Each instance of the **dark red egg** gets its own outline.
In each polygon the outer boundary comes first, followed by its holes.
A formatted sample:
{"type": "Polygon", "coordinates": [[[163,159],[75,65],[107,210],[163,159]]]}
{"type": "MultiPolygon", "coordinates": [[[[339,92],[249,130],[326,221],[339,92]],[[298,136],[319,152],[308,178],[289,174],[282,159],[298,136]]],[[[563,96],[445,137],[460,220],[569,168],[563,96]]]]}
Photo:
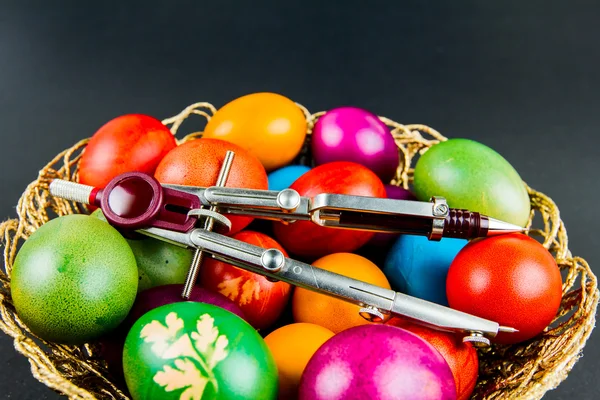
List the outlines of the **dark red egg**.
{"type": "MultiPolygon", "coordinates": [[[[277,221],[274,226],[274,232],[277,239],[287,251],[295,255],[313,259],[329,254],[343,252],[353,252],[369,241],[374,234],[373,232],[323,227],[309,221],[299,221],[286,225],[277,221]]],[[[386,198],[386,194],[384,185],[379,177],[369,169],[359,164],[351,162],[331,162],[319,166],[304,174],[289,187],[295,190],[302,196],[311,197],[324,193],[386,198]]]]}
{"type": "MultiPolygon", "coordinates": [[[[290,284],[283,282],[271,282],[261,275],[244,270],[227,263],[213,259],[206,259],[203,263],[200,273],[200,281],[202,286],[215,292],[219,292],[238,305],[243,312],[248,322],[256,329],[265,329],[270,327],[282,314],[288,302],[292,288],[290,284]]],[[[262,233],[247,230],[236,233],[232,238],[267,249],[272,248],[278,249],[287,257],[286,251],[277,241],[262,233]]]]}

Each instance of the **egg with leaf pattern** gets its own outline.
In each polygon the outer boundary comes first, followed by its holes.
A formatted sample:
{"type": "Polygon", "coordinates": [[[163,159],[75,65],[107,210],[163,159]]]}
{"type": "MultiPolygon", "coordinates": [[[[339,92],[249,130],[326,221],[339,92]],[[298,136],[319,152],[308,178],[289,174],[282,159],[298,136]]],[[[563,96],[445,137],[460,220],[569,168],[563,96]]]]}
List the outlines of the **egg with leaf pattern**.
{"type": "Polygon", "coordinates": [[[137,320],[128,335],[124,346],[123,367],[127,386],[134,400],[205,399],[220,399],[224,400],[245,398],[267,400],[277,398],[278,372],[273,357],[261,336],[246,322],[235,314],[213,305],[194,302],[180,302],[162,306],[147,313],[137,320]]]}

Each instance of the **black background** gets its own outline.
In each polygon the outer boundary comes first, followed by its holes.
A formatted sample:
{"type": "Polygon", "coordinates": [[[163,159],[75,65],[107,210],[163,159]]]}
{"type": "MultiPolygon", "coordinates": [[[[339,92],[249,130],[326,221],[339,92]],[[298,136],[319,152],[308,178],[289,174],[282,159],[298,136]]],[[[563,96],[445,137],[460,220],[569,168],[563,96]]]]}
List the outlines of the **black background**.
{"type": "MultiPolygon", "coordinates": [[[[271,90],[285,95],[314,111],[354,104],[404,123],[423,123],[438,129],[444,136],[473,138],[497,150],[514,166],[529,185],[551,196],[558,204],[567,227],[572,252],[587,259],[598,275],[600,266],[596,234],[600,226],[597,177],[599,170],[598,154],[599,99],[598,2],[536,1],[466,2],[450,5],[444,2],[258,2],[147,1],[127,4],[99,2],[82,5],[54,1],[41,5],[2,2],[0,9],[0,155],[1,187],[0,208],[2,219],[16,216],[15,206],[21,193],[42,166],[63,149],[92,134],[108,120],[125,113],[144,113],[163,119],[198,101],[208,101],[219,107],[242,94],[271,90]]],[[[27,360],[15,352],[10,340],[3,334],[0,340],[0,397],[20,399],[53,399],[59,397],[31,377],[27,360]]],[[[595,331],[582,357],[566,381],[546,399],[598,399],[599,337],[595,331]]]]}

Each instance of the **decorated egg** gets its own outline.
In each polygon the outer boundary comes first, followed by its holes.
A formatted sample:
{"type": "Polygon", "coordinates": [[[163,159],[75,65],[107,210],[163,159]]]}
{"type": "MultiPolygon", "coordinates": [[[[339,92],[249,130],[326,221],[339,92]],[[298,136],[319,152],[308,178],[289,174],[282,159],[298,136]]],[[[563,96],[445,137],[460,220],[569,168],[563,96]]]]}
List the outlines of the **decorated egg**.
{"type": "Polygon", "coordinates": [[[524,183],[515,169],[499,154],[487,146],[469,139],[450,139],[433,146],[422,155],[415,166],[414,177],[414,188],[417,198],[426,202],[433,196],[445,197],[450,207],[468,210],[481,213],[497,219],[521,226],[526,226],[530,212],[530,200],[524,183]]]}
{"type": "Polygon", "coordinates": [[[270,173],[268,176],[268,186],[269,190],[282,190],[288,188],[301,176],[312,169],[308,166],[300,165],[291,165],[279,169],[270,173]]]}
{"type": "Polygon", "coordinates": [[[406,235],[401,235],[393,245],[387,255],[383,270],[393,289],[409,295],[443,305],[448,305],[446,294],[446,278],[451,264],[458,253],[469,241],[463,239],[443,238],[439,241],[429,240],[426,236],[406,235]]]}
{"type": "Polygon", "coordinates": [[[277,395],[278,376],[275,362],[264,340],[247,322],[230,312],[212,305],[194,302],[180,302],[162,306],[145,314],[134,324],[127,337],[123,353],[123,366],[126,383],[133,400],[206,399],[275,399],[277,395]]]}
{"type": "Polygon", "coordinates": [[[225,140],[241,147],[257,157],[268,171],[282,167],[292,161],[300,151],[305,140],[307,127],[306,118],[301,109],[291,100],[281,95],[274,93],[253,93],[236,99],[219,109],[206,125],[203,137],[208,138],[225,140]]]}
{"type": "MultiPolygon", "coordinates": [[[[414,194],[408,190],[398,186],[389,184],[385,185],[386,196],[387,198],[399,200],[417,200],[414,194]]],[[[373,237],[366,245],[371,246],[383,248],[391,244],[399,235],[394,233],[376,233],[373,237]]]]}
{"type": "MultiPolygon", "coordinates": [[[[314,259],[329,254],[339,252],[352,252],[365,244],[373,236],[373,232],[357,230],[338,229],[320,226],[310,221],[297,221],[288,225],[278,222],[274,223],[274,232],[278,241],[292,254],[310,259],[314,259]]],[[[385,188],[380,179],[369,169],[359,164],[350,162],[331,162],[314,168],[297,179],[290,187],[298,192],[301,196],[314,197],[321,193],[340,194],[373,197],[386,197],[385,188]]]]}
{"type": "MultiPolygon", "coordinates": [[[[188,141],[171,150],[162,160],[156,169],[155,176],[160,183],[165,183],[205,187],[212,186],[216,184],[227,151],[234,151],[235,155],[226,182],[226,187],[253,189],[268,189],[268,183],[266,171],[257,157],[235,144],[223,140],[202,138],[188,141]]],[[[247,216],[227,215],[232,223],[231,235],[238,232],[247,226],[252,222],[252,218],[247,216]]]]}
{"type": "Polygon", "coordinates": [[[92,341],[113,330],[125,319],[134,302],[138,286],[138,273],[135,258],[128,244],[115,228],[104,222],[87,215],[73,214],[52,219],[40,227],[27,239],[18,252],[11,274],[11,295],[18,315],[33,333],[48,341],[76,345],[92,341]]]}
{"type": "MultiPolygon", "coordinates": [[[[143,291],[138,294],[132,308],[127,317],[116,330],[105,336],[100,341],[100,354],[107,362],[114,375],[119,376],[123,376],[122,363],[122,358],[124,342],[127,334],[135,322],[147,312],[164,305],[183,301],[181,296],[184,285],[180,284],[172,284],[170,285],[158,286],[143,291]]],[[[194,285],[190,295],[189,301],[210,304],[217,306],[244,318],[243,313],[236,304],[231,301],[221,294],[212,292],[194,285]]]]}
{"type": "Polygon", "coordinates": [[[358,163],[365,166],[376,173],[384,183],[388,183],[394,176],[399,164],[399,153],[393,137],[388,127],[374,113],[355,107],[340,107],[329,111],[319,118],[315,124],[311,140],[312,153],[316,164],[319,165],[336,161],[349,161],[358,163]]]}
{"type": "Polygon", "coordinates": [[[479,364],[477,352],[470,343],[463,343],[460,336],[446,332],[442,332],[410,323],[400,318],[393,318],[385,324],[395,326],[410,331],[425,340],[441,353],[448,364],[453,374],[457,393],[457,400],[469,400],[477,382],[479,364]]]}
{"type": "Polygon", "coordinates": [[[278,367],[279,379],[279,385],[278,398],[289,400],[297,398],[298,388],[302,374],[307,364],[319,347],[335,334],[329,330],[315,324],[303,323],[293,323],[279,328],[269,334],[264,339],[272,354],[278,367]]]}
{"type": "Polygon", "coordinates": [[[511,233],[472,241],[459,252],[449,268],[447,279],[447,296],[450,307],[471,314],[497,322],[501,325],[518,329],[517,333],[507,333],[501,332],[492,340],[498,343],[509,344],[521,342],[532,338],[541,333],[551,322],[557,314],[562,299],[562,280],[559,268],[551,253],[533,238],[519,233],[511,233]]]}
{"type": "MultiPolygon", "coordinates": [[[[257,329],[264,329],[269,327],[279,318],[288,302],[291,292],[291,285],[282,281],[272,282],[263,276],[234,266],[219,260],[206,258],[203,262],[200,273],[200,282],[203,287],[222,294],[231,300],[240,307],[249,323],[257,329]]],[[[264,234],[252,231],[241,231],[231,237],[237,240],[267,249],[272,248],[278,249],[287,257],[285,249],[276,241],[264,234]]]]}
{"type": "MultiPolygon", "coordinates": [[[[323,294],[301,288],[296,286],[292,299],[292,313],[295,321],[316,324],[324,327],[336,333],[352,327],[371,323],[359,315],[361,307],[357,305],[323,294]]],[[[390,289],[390,285],[382,271],[373,263],[364,257],[351,253],[335,253],[323,257],[313,262],[313,266],[384,288],[390,289]]]]}
{"type": "Polygon", "coordinates": [[[405,330],[386,325],[369,325],[351,328],[337,334],[322,345],[310,360],[302,375],[299,392],[299,400],[343,400],[358,399],[381,400],[443,400],[456,399],[456,391],[453,375],[446,361],[434,347],[416,335],[405,330]]]}

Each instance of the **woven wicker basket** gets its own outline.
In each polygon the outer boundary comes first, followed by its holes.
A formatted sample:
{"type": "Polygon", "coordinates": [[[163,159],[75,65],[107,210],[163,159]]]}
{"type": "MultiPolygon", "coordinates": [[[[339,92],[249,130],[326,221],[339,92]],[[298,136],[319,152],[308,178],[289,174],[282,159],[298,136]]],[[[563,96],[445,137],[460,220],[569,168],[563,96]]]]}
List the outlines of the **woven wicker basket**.
{"type": "MultiPolygon", "coordinates": [[[[594,326],[598,299],[597,280],[586,262],[581,258],[572,256],[568,248],[567,233],[556,206],[550,198],[528,187],[532,209],[528,234],[536,237],[551,251],[563,273],[563,294],[560,310],[552,326],[536,339],[518,345],[493,347],[480,352],[480,376],[472,398],[479,399],[538,399],[565,379],[577,360],[594,326]]],[[[60,215],[75,213],[87,213],[85,207],[49,196],[48,185],[55,178],[77,181],[78,162],[88,140],[85,139],[59,154],[40,171],[38,178],[27,187],[18,203],[17,209],[18,219],[5,220],[0,227],[0,232],[4,253],[4,271],[0,271],[1,290],[0,295],[1,329],[13,338],[16,350],[28,358],[33,376],[42,383],[72,399],[128,399],[126,389],[111,376],[104,361],[99,358],[96,344],[73,347],[46,342],[32,335],[16,314],[10,295],[10,274],[18,248],[35,230],[50,219],[60,215]]],[[[416,155],[425,151],[431,146],[446,139],[438,132],[424,125],[403,125],[382,117],[382,121],[391,128],[401,155],[401,160],[394,183],[407,188],[412,178],[412,164],[416,155]]],[[[193,115],[199,115],[207,120],[217,111],[210,103],[197,103],[186,108],[179,114],[163,121],[175,135],[184,121],[198,122],[198,117],[187,119],[193,115]]],[[[306,116],[310,133],[315,122],[323,113],[311,114],[299,104],[306,116]]],[[[199,137],[202,133],[195,133],[182,138],[179,143],[199,137]]]]}

